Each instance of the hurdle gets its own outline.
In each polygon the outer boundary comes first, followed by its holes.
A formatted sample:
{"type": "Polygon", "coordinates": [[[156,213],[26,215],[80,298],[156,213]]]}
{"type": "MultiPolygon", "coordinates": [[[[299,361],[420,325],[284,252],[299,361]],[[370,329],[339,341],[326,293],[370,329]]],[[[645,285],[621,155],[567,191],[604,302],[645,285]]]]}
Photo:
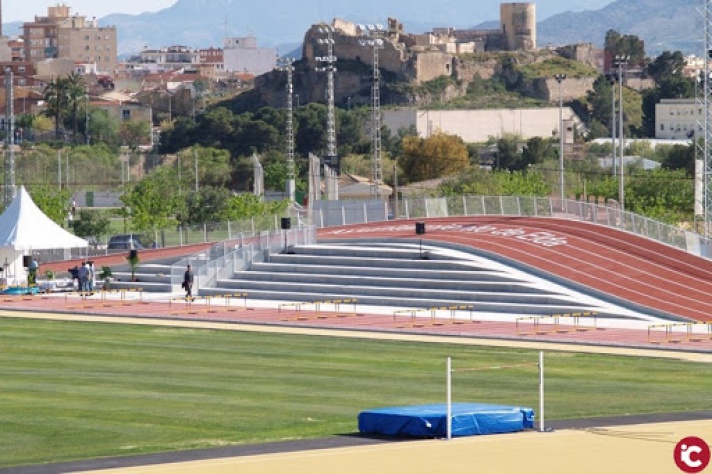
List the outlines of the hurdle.
{"type": "Polygon", "coordinates": [[[349,299],[333,300],[332,302],[334,306],[335,313],[336,318],[340,318],[352,316],[362,316],[364,315],[357,312],[357,302],[358,300],[354,298],[349,299]],[[341,309],[342,305],[352,305],[352,311],[342,311],[341,309]]]}
{"type": "Polygon", "coordinates": [[[666,342],[673,343],[679,343],[684,342],[688,339],[689,323],[669,323],[668,328],[666,342]],[[679,331],[679,329],[683,328],[683,331],[679,331]]]}
{"type": "Polygon", "coordinates": [[[227,294],[221,296],[225,299],[225,302],[226,311],[231,312],[243,310],[247,310],[247,301],[248,293],[235,293],[231,294],[227,294]],[[233,299],[238,299],[236,300],[242,299],[242,309],[238,306],[233,306],[230,304],[233,299]]]}
{"type": "Polygon", "coordinates": [[[453,374],[457,372],[472,372],[494,370],[529,367],[538,366],[539,404],[539,432],[545,432],[544,401],[544,353],[540,350],[538,363],[526,363],[487,367],[480,367],[453,369],[452,364],[452,358],[448,356],[446,360],[446,396],[447,400],[446,425],[446,437],[449,442],[452,438],[452,382],[453,374]]]}
{"type": "Polygon", "coordinates": [[[515,318],[515,327],[517,335],[522,336],[530,335],[534,335],[538,333],[538,329],[540,317],[538,316],[526,316],[522,317],[515,318]]]}
{"type": "Polygon", "coordinates": [[[653,324],[648,326],[648,331],[647,329],[648,337],[648,343],[655,344],[659,344],[665,342],[667,342],[669,329],[669,324],[653,324]],[[657,337],[662,334],[661,338],[657,337]]]}
{"type": "Polygon", "coordinates": [[[688,335],[687,340],[691,342],[699,342],[712,339],[712,322],[693,322],[688,324],[688,335]],[[702,327],[702,331],[695,331],[695,327],[702,327]]]}
{"type": "Polygon", "coordinates": [[[446,324],[446,321],[438,317],[438,311],[448,311],[449,307],[445,306],[441,307],[433,307],[429,308],[430,314],[430,326],[442,326],[446,324]]]}
{"type": "MultiPolygon", "coordinates": [[[[290,310],[297,313],[301,312],[302,306],[306,303],[302,302],[291,302],[289,303],[283,303],[278,305],[278,314],[285,312],[290,308],[293,308],[290,310]]],[[[280,316],[280,320],[284,321],[288,321],[293,319],[286,316],[280,316]]],[[[293,318],[296,319],[296,316],[293,318]]]]}
{"type": "Polygon", "coordinates": [[[454,305],[447,308],[450,310],[450,319],[452,324],[465,324],[466,322],[456,317],[458,311],[468,311],[469,315],[469,323],[479,323],[479,321],[475,321],[473,318],[474,305],[454,305]]]}
{"type": "Polygon", "coordinates": [[[426,324],[418,323],[416,321],[419,313],[427,311],[426,309],[420,308],[413,308],[409,309],[395,310],[393,313],[393,323],[396,328],[417,327],[424,327],[426,324]],[[397,323],[397,318],[404,315],[409,316],[410,324],[406,323],[397,323]]]}

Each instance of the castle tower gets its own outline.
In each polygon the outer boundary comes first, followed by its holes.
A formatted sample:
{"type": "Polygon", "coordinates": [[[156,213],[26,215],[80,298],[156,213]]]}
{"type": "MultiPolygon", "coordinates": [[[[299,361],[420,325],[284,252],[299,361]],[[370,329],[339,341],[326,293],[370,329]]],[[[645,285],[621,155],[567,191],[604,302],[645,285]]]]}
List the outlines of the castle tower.
{"type": "Polygon", "coordinates": [[[501,14],[500,12],[502,29],[505,41],[505,49],[512,51],[520,50],[529,51],[536,49],[536,11],[534,3],[501,3],[501,14]]]}

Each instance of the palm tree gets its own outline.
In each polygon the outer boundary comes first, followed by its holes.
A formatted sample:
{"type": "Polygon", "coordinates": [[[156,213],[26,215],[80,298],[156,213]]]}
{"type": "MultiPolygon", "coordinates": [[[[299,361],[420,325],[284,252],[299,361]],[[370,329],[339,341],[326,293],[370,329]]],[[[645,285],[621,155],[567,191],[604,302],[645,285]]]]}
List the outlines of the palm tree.
{"type": "Polygon", "coordinates": [[[70,75],[66,76],[66,94],[67,100],[72,112],[73,136],[73,141],[76,145],[76,140],[78,128],[77,117],[78,105],[85,99],[86,93],[86,89],[83,78],[81,75],[76,72],[72,72],[70,75]]]}
{"type": "Polygon", "coordinates": [[[65,78],[58,77],[46,85],[44,92],[44,98],[47,104],[47,107],[45,113],[48,117],[54,117],[55,121],[55,137],[58,141],[60,138],[60,121],[63,109],[64,109],[67,103],[66,93],[67,87],[67,82],[65,78]]]}

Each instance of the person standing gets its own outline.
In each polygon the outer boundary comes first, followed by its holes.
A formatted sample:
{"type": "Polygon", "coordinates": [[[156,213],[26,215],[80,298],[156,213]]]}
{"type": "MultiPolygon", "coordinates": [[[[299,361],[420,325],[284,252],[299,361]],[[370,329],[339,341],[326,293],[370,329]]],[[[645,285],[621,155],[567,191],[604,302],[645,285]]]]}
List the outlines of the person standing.
{"type": "Polygon", "coordinates": [[[82,262],[82,263],[79,267],[78,271],[79,283],[79,291],[83,293],[83,292],[87,291],[87,283],[88,271],[86,262],[82,262]]]}
{"type": "Polygon", "coordinates": [[[183,284],[182,285],[186,292],[186,298],[192,298],[193,275],[192,268],[191,270],[191,265],[188,265],[186,270],[184,274],[183,284]]]}

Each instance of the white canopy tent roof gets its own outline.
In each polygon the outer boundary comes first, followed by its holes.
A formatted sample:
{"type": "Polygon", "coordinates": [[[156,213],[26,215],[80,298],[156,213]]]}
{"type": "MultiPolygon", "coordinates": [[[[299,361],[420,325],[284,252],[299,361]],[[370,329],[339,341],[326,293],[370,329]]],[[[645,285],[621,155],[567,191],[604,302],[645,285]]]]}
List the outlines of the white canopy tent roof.
{"type": "Polygon", "coordinates": [[[43,213],[33,201],[23,186],[21,186],[15,199],[0,217],[0,249],[5,250],[9,249],[18,252],[29,252],[33,250],[83,248],[88,247],[88,242],[66,231],[43,213]]]}

